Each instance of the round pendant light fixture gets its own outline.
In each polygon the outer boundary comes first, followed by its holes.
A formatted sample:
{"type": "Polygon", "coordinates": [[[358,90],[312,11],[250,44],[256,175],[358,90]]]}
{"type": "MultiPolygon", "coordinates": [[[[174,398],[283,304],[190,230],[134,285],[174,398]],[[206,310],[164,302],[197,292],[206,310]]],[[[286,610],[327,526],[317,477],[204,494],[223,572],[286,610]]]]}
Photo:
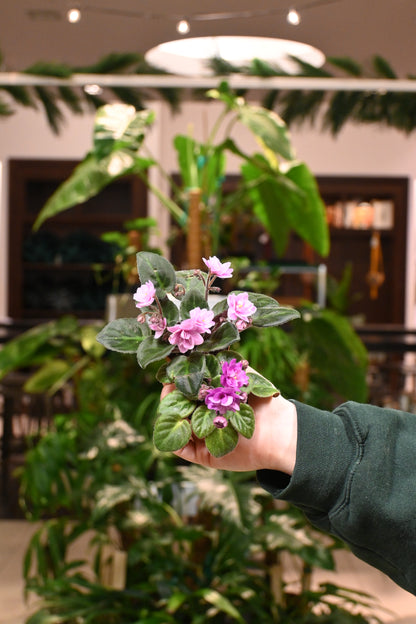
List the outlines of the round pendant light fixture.
{"type": "Polygon", "coordinates": [[[172,74],[191,76],[211,76],[213,73],[209,65],[210,59],[219,58],[237,67],[243,67],[249,65],[252,60],[256,58],[290,74],[296,74],[299,69],[298,64],[290,57],[295,57],[316,67],[321,67],[325,61],[325,55],[315,47],[304,43],[285,39],[247,36],[210,36],[174,40],[160,44],[147,52],[144,57],[148,63],[172,74]]]}

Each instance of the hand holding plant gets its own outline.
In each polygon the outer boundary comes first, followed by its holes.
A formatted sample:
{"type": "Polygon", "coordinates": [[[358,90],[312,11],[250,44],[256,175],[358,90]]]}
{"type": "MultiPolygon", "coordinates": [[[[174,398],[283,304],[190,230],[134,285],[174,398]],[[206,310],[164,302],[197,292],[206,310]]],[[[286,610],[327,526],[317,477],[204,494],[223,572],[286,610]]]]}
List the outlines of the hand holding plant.
{"type": "Polygon", "coordinates": [[[239,353],[229,348],[239,340],[240,333],[251,326],[262,327],[276,326],[298,317],[299,313],[295,309],[282,307],[272,298],[263,294],[234,291],[210,308],[209,295],[220,290],[212,284],[218,278],[230,278],[233,270],[228,262],[222,263],[215,256],[203,260],[208,272],[199,270],[175,271],[170,262],[157,254],[149,252],[139,252],[136,257],[141,285],[133,296],[140,313],[137,318],[115,320],[106,325],[97,338],[106,348],[121,352],[137,354],[138,363],[143,369],[153,362],[164,361],[157,373],[157,379],[162,383],[173,383],[177,388],[162,399],[154,429],[154,443],[160,451],[176,451],[184,447],[193,435],[204,440],[208,451],[215,457],[221,457],[234,449],[240,435],[251,439],[255,427],[254,413],[247,401],[250,394],[259,397],[271,396],[279,392],[273,384],[248,366],[239,353]]]}

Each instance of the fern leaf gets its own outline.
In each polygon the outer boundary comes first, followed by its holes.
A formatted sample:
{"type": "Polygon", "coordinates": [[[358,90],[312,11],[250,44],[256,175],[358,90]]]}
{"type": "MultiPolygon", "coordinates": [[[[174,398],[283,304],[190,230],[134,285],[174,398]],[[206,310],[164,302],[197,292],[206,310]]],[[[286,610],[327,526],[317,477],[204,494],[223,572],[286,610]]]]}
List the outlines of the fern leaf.
{"type": "Polygon", "coordinates": [[[40,61],[35,63],[23,71],[25,72],[23,73],[36,75],[41,76],[51,76],[61,78],[67,78],[71,76],[73,72],[72,72],[71,68],[66,65],[62,64],[52,63],[40,61]]]}
{"type": "Polygon", "coordinates": [[[75,73],[88,73],[97,74],[118,73],[126,70],[136,63],[140,61],[141,57],[139,54],[133,53],[110,53],[94,64],[88,66],[72,68],[75,73]]]}
{"type": "Polygon", "coordinates": [[[57,134],[59,133],[59,130],[64,118],[62,113],[55,101],[56,97],[53,92],[43,87],[35,87],[35,91],[38,97],[42,104],[46,114],[48,122],[53,131],[57,134]]]}
{"type": "Polygon", "coordinates": [[[348,57],[327,57],[326,62],[336,67],[353,76],[357,77],[362,76],[362,68],[357,62],[352,59],[348,57]]]}
{"type": "Polygon", "coordinates": [[[78,114],[82,114],[83,110],[80,103],[80,99],[72,88],[61,86],[58,90],[60,97],[63,101],[73,113],[78,114]]]}
{"type": "Polygon", "coordinates": [[[384,78],[391,79],[396,79],[397,75],[394,71],[391,66],[382,56],[376,55],[373,59],[373,65],[375,70],[378,75],[384,78]]]}

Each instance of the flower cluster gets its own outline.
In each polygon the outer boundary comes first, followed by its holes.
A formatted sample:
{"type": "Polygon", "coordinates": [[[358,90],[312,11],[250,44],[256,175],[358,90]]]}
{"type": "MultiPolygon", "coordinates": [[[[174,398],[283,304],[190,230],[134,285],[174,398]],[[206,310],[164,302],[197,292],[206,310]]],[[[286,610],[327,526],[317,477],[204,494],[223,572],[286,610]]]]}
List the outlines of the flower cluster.
{"type": "Polygon", "coordinates": [[[235,358],[229,361],[224,361],[222,365],[221,384],[219,387],[215,387],[208,389],[205,394],[205,403],[208,409],[215,411],[217,414],[213,420],[214,425],[218,428],[223,428],[228,425],[228,421],[226,417],[227,412],[234,412],[240,410],[240,402],[247,402],[247,393],[241,390],[249,385],[249,379],[244,369],[249,364],[245,361],[241,361],[237,362],[235,358]]]}
{"type": "MultiPolygon", "coordinates": [[[[165,318],[152,281],[148,280],[138,288],[133,296],[137,307],[142,310],[138,318],[138,322],[147,322],[150,329],[155,332],[155,339],[166,337],[170,344],[176,346],[181,354],[187,353],[204,342],[204,335],[211,333],[211,328],[216,325],[213,311],[197,306],[189,311],[189,317],[169,327],[165,318]]],[[[227,298],[227,319],[233,322],[239,331],[246,329],[250,326],[251,318],[256,311],[256,306],[249,301],[247,292],[236,294],[231,293],[227,298]]],[[[230,278],[233,273],[230,262],[221,263],[217,256],[202,259],[209,270],[205,285],[207,295],[212,289],[212,285],[216,278],[230,278]]],[[[204,280],[201,273],[196,270],[195,275],[204,280]]]]}
{"type": "Polygon", "coordinates": [[[221,262],[215,255],[202,259],[208,271],[199,270],[176,271],[169,261],[151,252],[138,252],[137,263],[140,284],[133,296],[139,312],[137,318],[117,319],[106,325],[96,338],[105,346],[115,351],[136,354],[138,364],[143,368],[153,363],[160,362],[157,378],[162,384],[174,384],[175,389],[160,402],[154,429],[154,443],[160,451],[175,451],[186,445],[193,436],[204,440],[208,451],[217,458],[231,451],[237,444],[239,435],[249,438],[253,435],[255,424],[254,412],[248,401],[250,395],[262,397],[271,396],[279,392],[273,384],[251,368],[233,347],[239,341],[241,332],[252,326],[258,328],[277,325],[300,316],[294,309],[284,308],[272,298],[262,294],[235,291],[217,299],[211,310],[210,294],[220,292],[214,285],[215,280],[230,278],[234,272],[230,262],[221,262]]]}

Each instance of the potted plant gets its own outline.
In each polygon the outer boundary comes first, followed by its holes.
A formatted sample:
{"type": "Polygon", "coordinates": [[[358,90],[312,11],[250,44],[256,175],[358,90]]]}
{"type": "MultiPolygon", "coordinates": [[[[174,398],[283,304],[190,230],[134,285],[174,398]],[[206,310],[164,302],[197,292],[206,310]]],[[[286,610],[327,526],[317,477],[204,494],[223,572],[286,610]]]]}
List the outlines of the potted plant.
{"type": "Polygon", "coordinates": [[[290,232],[294,231],[322,256],[328,255],[329,239],[324,207],[315,179],[306,164],[296,158],[286,126],[274,112],[248,103],[230,90],[225,82],[219,88],[208,93],[209,97],[222,103],[222,109],[206,140],[201,143],[191,136],[177,135],[174,139],[181,179],[179,185],[166,171],[162,174],[169,182],[170,192],[166,194],[152,184],[148,173],[153,166],[161,169],[160,163],[147,155],[146,136],[154,121],[154,113],[150,111],[136,111],[133,107],[119,104],[104,106],[97,112],[91,149],[69,178],[53,194],[39,214],[35,224],[36,229],[47,219],[95,195],[103,188],[122,176],[134,174],[140,176],[160,201],[169,211],[178,228],[185,233],[187,241],[186,265],[196,267],[202,257],[217,253],[224,216],[228,211],[242,204],[247,211],[247,197],[250,197],[250,209],[268,233],[278,254],[282,254],[287,246],[290,232]],[[232,131],[239,125],[251,132],[261,151],[251,154],[244,153],[232,136],[232,131]],[[229,153],[240,159],[240,182],[234,190],[228,193],[225,186],[226,158],[229,153]]]}

